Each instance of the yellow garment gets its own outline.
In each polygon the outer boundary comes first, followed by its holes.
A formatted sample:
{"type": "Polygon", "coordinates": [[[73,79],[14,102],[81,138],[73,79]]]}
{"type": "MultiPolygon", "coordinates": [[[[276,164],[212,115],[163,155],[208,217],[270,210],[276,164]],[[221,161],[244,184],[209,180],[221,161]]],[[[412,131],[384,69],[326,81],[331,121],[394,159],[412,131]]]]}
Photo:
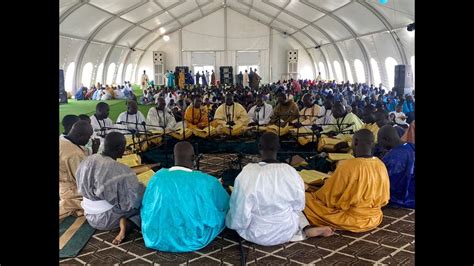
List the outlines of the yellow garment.
{"type": "Polygon", "coordinates": [[[211,137],[216,135],[216,130],[214,127],[210,126],[202,129],[196,128],[197,127],[190,128],[195,136],[197,136],[201,138],[206,138],[211,137]]]}
{"type": "Polygon", "coordinates": [[[347,153],[328,153],[328,159],[332,161],[338,161],[350,159],[352,159],[355,157],[351,154],[347,153]]]}
{"type": "MultiPolygon", "coordinates": [[[[309,126],[315,124],[317,119],[319,119],[315,116],[319,115],[321,107],[319,105],[315,104],[310,108],[304,107],[299,113],[300,117],[299,118],[299,122],[304,126],[309,126]]],[[[293,123],[298,122],[298,118],[293,121],[293,123]]]]}
{"type": "Polygon", "coordinates": [[[300,145],[305,145],[312,141],[315,142],[317,141],[317,137],[310,128],[304,126],[299,128],[294,128],[290,129],[291,134],[298,137],[297,138],[297,139],[300,145]]]}
{"type": "Polygon", "coordinates": [[[143,173],[137,175],[138,180],[146,186],[151,178],[155,173],[152,169],[149,170],[143,173]]]}
{"type": "Polygon", "coordinates": [[[218,125],[222,125],[225,126],[228,121],[233,121],[237,127],[242,126],[247,126],[249,122],[249,120],[247,112],[241,104],[237,103],[232,104],[234,105],[228,106],[224,103],[219,106],[216,111],[214,116],[214,120],[218,125]]]}
{"type": "Polygon", "coordinates": [[[184,88],[185,80],[185,76],[183,72],[180,72],[178,76],[178,85],[180,89],[183,89],[184,88]]]}
{"type": "Polygon", "coordinates": [[[117,162],[124,164],[130,167],[132,167],[137,166],[141,164],[141,157],[136,154],[131,154],[129,155],[125,155],[121,157],[123,158],[117,158],[117,162]]]}
{"type": "Polygon", "coordinates": [[[377,143],[377,136],[379,129],[378,125],[376,123],[370,124],[366,123],[368,124],[364,124],[364,126],[362,128],[370,130],[374,135],[374,143],[377,143]]]}
{"type": "Polygon", "coordinates": [[[267,126],[266,129],[267,132],[272,132],[280,136],[284,136],[284,135],[288,134],[293,127],[288,125],[284,127],[280,127],[280,128],[276,125],[269,125],[271,126],[267,126]]]}
{"type": "Polygon", "coordinates": [[[185,112],[185,120],[187,123],[187,125],[190,129],[195,128],[203,129],[208,127],[209,120],[208,117],[208,109],[204,106],[199,107],[201,108],[195,108],[192,106],[188,106],[185,112]]]}
{"type": "Polygon", "coordinates": [[[336,124],[341,124],[340,128],[339,126],[333,125],[323,126],[323,133],[327,133],[332,131],[337,132],[344,130],[343,134],[347,134],[349,133],[345,130],[353,130],[354,133],[359,130],[363,128],[364,124],[355,114],[351,113],[347,113],[344,117],[335,119],[334,119],[329,123],[336,124]],[[345,124],[353,124],[349,126],[345,124]]]}
{"type": "Polygon", "coordinates": [[[381,208],[388,203],[390,196],[390,183],[388,173],[384,163],[375,157],[370,158],[358,158],[341,161],[335,171],[331,176],[319,190],[315,192],[306,192],[306,204],[304,212],[310,223],[317,226],[329,226],[339,229],[355,232],[363,232],[371,230],[378,226],[382,222],[383,214],[381,208]]]}
{"type": "Polygon", "coordinates": [[[184,130],[184,137],[183,134],[183,130],[182,126],[179,126],[176,130],[168,134],[171,136],[176,139],[181,140],[187,139],[187,138],[191,137],[193,133],[191,129],[187,127],[184,130]]]}
{"type": "Polygon", "coordinates": [[[306,184],[317,185],[324,184],[324,180],[325,180],[330,177],[330,175],[325,173],[314,170],[303,170],[298,172],[301,177],[306,184]]]}
{"type": "Polygon", "coordinates": [[[83,214],[83,210],[81,206],[82,196],[77,189],[76,178],[75,174],[78,167],[82,160],[86,159],[86,151],[68,140],[60,137],[59,144],[59,194],[60,198],[59,205],[59,218],[61,219],[71,215],[82,216],[83,214]]]}
{"type": "Polygon", "coordinates": [[[319,143],[318,141],[317,151],[320,152],[324,150],[329,151],[334,151],[334,146],[339,143],[344,141],[344,140],[336,138],[332,138],[325,135],[322,135],[320,138],[319,143]]]}
{"type": "Polygon", "coordinates": [[[297,119],[299,110],[297,104],[292,100],[288,100],[288,102],[287,103],[283,105],[279,103],[276,106],[273,110],[273,113],[271,117],[270,124],[274,124],[278,125],[280,120],[280,123],[285,124],[296,119],[297,119]]]}

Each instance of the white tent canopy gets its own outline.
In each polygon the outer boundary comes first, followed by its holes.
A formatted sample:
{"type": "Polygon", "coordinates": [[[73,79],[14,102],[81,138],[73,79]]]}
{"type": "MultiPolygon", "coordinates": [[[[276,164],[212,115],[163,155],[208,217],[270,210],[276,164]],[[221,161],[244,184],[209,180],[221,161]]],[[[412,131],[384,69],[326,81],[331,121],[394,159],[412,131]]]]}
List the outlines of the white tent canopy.
{"type": "Polygon", "coordinates": [[[60,0],[60,68],[65,70],[66,90],[73,91],[82,83],[86,86],[98,82],[108,84],[126,81],[136,82],[143,70],[153,73],[152,51],[165,51],[165,67],[172,70],[176,65],[198,66],[197,57],[203,62],[213,62],[217,73],[219,66],[235,66],[235,72],[240,64],[257,65],[264,82],[272,82],[284,77],[286,71],[286,51],[292,49],[299,50],[298,70],[301,78],[315,78],[320,71],[325,79],[372,83],[381,82],[387,87],[393,86],[393,64],[414,64],[414,32],[407,31],[407,25],[414,22],[414,0],[390,0],[384,5],[375,0],[179,0],[60,0]],[[165,35],[170,37],[169,41],[162,40],[165,35]]]}

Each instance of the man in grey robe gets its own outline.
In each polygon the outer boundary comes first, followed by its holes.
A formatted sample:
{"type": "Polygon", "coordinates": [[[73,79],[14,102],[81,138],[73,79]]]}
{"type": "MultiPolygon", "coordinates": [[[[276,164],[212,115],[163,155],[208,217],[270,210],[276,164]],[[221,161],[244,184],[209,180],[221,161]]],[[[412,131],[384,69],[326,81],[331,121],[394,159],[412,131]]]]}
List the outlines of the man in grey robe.
{"type": "Polygon", "coordinates": [[[116,238],[111,243],[119,245],[132,228],[141,226],[140,212],[140,208],[145,186],[139,182],[135,173],[127,166],[116,161],[117,158],[121,158],[125,150],[126,139],[121,133],[113,132],[107,135],[105,139],[104,150],[101,154],[95,154],[86,158],[79,166],[76,173],[78,190],[83,196],[83,200],[81,204],[84,210],[87,220],[92,227],[101,230],[112,230],[119,227],[120,231],[116,238]]]}

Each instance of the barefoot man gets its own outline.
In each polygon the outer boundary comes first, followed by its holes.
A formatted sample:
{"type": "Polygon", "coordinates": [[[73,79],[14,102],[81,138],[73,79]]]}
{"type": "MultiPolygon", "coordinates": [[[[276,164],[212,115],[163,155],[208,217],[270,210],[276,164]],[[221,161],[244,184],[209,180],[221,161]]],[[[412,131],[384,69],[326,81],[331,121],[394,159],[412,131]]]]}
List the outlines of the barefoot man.
{"type": "Polygon", "coordinates": [[[300,241],[309,237],[322,236],[329,236],[333,234],[333,230],[329,226],[311,227],[308,221],[302,212],[305,207],[305,189],[303,180],[292,166],[277,161],[277,152],[280,147],[279,138],[275,133],[267,132],[262,135],[259,145],[262,161],[258,163],[251,163],[245,166],[235,180],[234,186],[229,205],[230,209],[226,218],[226,224],[228,228],[236,230],[242,238],[260,245],[271,246],[285,243],[289,241],[300,241]]]}
{"type": "Polygon", "coordinates": [[[143,184],[139,182],[134,172],[127,166],[116,161],[117,158],[121,158],[125,150],[126,141],[124,136],[120,133],[116,132],[112,132],[107,135],[105,139],[104,150],[101,154],[95,154],[86,158],[79,166],[76,174],[77,178],[78,190],[83,196],[82,206],[85,212],[86,218],[91,226],[99,230],[113,230],[120,227],[119,235],[111,242],[114,244],[120,244],[127,234],[135,227],[141,227],[140,210],[141,202],[145,188],[143,184]]]}

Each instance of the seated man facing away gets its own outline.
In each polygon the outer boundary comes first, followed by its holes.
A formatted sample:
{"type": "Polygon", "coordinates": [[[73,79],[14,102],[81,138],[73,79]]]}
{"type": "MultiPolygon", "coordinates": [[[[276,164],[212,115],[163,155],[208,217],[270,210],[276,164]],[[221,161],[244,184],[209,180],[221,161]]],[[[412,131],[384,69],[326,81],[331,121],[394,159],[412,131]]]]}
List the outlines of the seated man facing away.
{"type": "Polygon", "coordinates": [[[260,94],[256,96],[256,105],[251,108],[250,109],[248,113],[249,120],[251,121],[248,126],[254,126],[258,124],[259,126],[263,126],[268,124],[273,111],[273,107],[269,104],[265,103],[263,100],[263,94],[260,94]]]}
{"type": "Polygon", "coordinates": [[[374,140],[373,134],[368,129],[361,129],[354,134],[352,142],[352,148],[356,158],[340,161],[335,171],[320,189],[315,192],[306,192],[306,206],[304,212],[311,224],[319,226],[327,225],[337,229],[346,230],[354,232],[363,232],[371,230],[375,228],[382,222],[383,214],[381,208],[388,203],[390,196],[390,183],[388,173],[386,168],[382,161],[372,156],[371,151],[374,140]]]}
{"type": "Polygon", "coordinates": [[[62,123],[61,121],[64,130],[62,134],[61,133],[60,138],[62,138],[68,134],[75,123],[81,119],[76,115],[65,115],[62,120],[62,123]]]}
{"type": "Polygon", "coordinates": [[[130,230],[135,226],[141,227],[141,223],[139,210],[145,188],[143,184],[139,183],[136,174],[127,166],[116,161],[117,158],[121,158],[125,150],[126,140],[122,133],[114,132],[106,135],[103,154],[95,154],[88,157],[80,164],[76,173],[78,190],[83,196],[82,206],[84,210],[87,220],[92,227],[101,230],[112,230],[119,227],[120,231],[116,238],[111,242],[114,244],[120,244],[130,230]]]}
{"type": "Polygon", "coordinates": [[[192,170],[195,156],[193,147],[189,142],[183,141],[176,144],[174,148],[174,154],[175,166],[168,169],[162,168],[151,178],[147,186],[143,200],[141,212],[143,237],[146,247],[167,252],[188,252],[200,249],[208,245],[225,227],[225,216],[229,207],[229,196],[218,180],[214,177],[199,171],[192,170]]]}
{"type": "Polygon", "coordinates": [[[90,124],[86,121],[77,121],[65,137],[60,138],[59,143],[59,194],[60,198],[59,205],[59,218],[61,219],[71,215],[78,216],[83,216],[83,210],[81,206],[82,196],[78,192],[76,181],[76,171],[79,165],[87,156],[85,148],[81,147],[88,143],[93,131],[90,124]]]}
{"type": "Polygon", "coordinates": [[[332,235],[333,230],[327,226],[311,228],[306,218],[302,212],[305,206],[305,189],[303,180],[294,168],[287,164],[279,162],[276,157],[279,146],[279,138],[275,133],[265,132],[260,139],[259,148],[263,160],[259,163],[251,163],[245,166],[235,180],[234,187],[229,205],[230,209],[226,218],[226,224],[228,228],[236,230],[241,237],[247,240],[258,244],[267,246],[281,244],[290,241],[300,241],[306,238],[320,235],[327,236],[332,235]]]}
{"type": "Polygon", "coordinates": [[[390,180],[390,204],[407,208],[415,208],[415,144],[409,143],[403,143],[394,127],[387,125],[379,129],[378,136],[379,144],[388,150],[388,151],[383,158],[384,163],[387,168],[390,180]]]}

